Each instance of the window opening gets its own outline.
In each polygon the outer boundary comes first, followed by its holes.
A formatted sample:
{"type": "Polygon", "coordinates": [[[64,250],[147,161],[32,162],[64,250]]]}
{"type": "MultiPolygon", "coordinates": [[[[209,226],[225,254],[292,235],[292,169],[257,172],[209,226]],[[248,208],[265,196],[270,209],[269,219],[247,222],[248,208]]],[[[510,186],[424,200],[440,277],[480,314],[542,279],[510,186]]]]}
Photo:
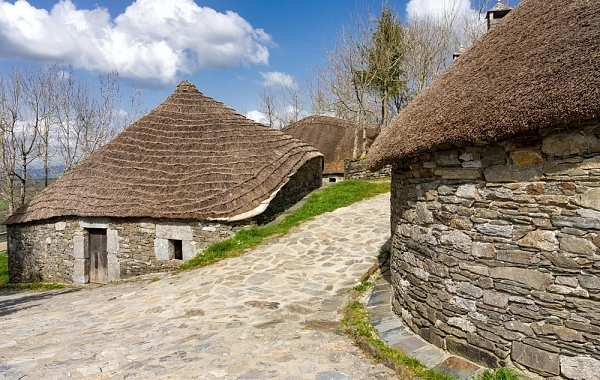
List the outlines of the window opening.
{"type": "Polygon", "coordinates": [[[169,254],[170,258],[178,260],[183,260],[182,244],[182,240],[169,240],[169,254]]]}

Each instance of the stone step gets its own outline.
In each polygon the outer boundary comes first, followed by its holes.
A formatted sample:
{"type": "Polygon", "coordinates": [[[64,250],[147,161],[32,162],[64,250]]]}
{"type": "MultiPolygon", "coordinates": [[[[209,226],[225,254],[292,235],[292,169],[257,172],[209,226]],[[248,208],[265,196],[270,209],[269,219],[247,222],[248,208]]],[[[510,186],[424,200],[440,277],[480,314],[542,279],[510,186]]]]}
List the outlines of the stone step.
{"type": "Polygon", "coordinates": [[[465,359],[450,354],[430,343],[411,331],[404,323],[400,317],[393,312],[391,304],[391,298],[392,294],[390,276],[384,276],[376,284],[367,305],[370,315],[371,323],[376,330],[380,338],[385,341],[388,346],[398,349],[410,357],[418,360],[426,366],[458,379],[465,380],[479,373],[483,372],[484,368],[465,359]]]}

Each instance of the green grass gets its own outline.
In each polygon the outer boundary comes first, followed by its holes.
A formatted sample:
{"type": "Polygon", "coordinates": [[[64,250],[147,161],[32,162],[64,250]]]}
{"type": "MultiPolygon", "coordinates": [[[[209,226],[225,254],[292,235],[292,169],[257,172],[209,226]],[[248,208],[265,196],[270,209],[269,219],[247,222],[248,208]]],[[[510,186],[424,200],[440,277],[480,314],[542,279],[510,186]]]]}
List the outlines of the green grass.
{"type": "Polygon", "coordinates": [[[6,284],[0,285],[0,290],[51,290],[62,289],[65,287],[61,284],[53,283],[28,283],[26,284],[6,284]]]}
{"type": "Polygon", "coordinates": [[[390,248],[386,247],[382,247],[384,248],[381,248],[379,254],[378,252],[377,259],[380,260],[381,260],[390,256],[391,253],[390,248]]]}
{"type": "Polygon", "coordinates": [[[311,194],[307,200],[298,210],[286,217],[279,224],[260,227],[255,226],[239,231],[234,237],[211,245],[202,252],[181,266],[181,271],[206,266],[227,258],[239,256],[244,250],[259,245],[268,237],[285,235],[292,228],[319,215],[389,191],[390,187],[390,181],[373,181],[347,180],[328,187],[320,192],[311,194]]]}
{"type": "Polygon", "coordinates": [[[504,367],[493,370],[487,370],[476,378],[476,380],[526,380],[526,377],[519,374],[515,371],[509,368],[504,367]]]}
{"type": "Polygon", "coordinates": [[[6,251],[3,251],[0,255],[0,286],[1,286],[8,283],[9,281],[8,268],[8,256],[6,251]]]}
{"type": "Polygon", "coordinates": [[[352,288],[361,294],[363,294],[367,290],[376,284],[373,283],[368,281],[363,281],[352,288]]]}
{"type": "MultiPolygon", "coordinates": [[[[432,369],[429,369],[417,359],[409,357],[401,351],[390,346],[377,335],[377,330],[372,326],[367,308],[362,302],[355,300],[347,304],[345,308],[346,314],[341,322],[343,330],[355,340],[360,345],[361,341],[366,341],[376,348],[377,353],[375,358],[380,360],[387,358],[392,360],[412,372],[416,378],[427,380],[456,380],[453,377],[432,369]]],[[[512,369],[504,367],[492,370],[488,369],[472,380],[528,380],[528,378],[518,373],[512,369]]],[[[377,278],[373,282],[366,280],[355,286],[353,290],[357,291],[360,295],[376,284],[377,278]]],[[[388,253],[382,250],[382,254],[388,253]]]]}
{"type": "MultiPolygon", "coordinates": [[[[417,377],[424,380],[454,380],[454,378],[432,369],[429,369],[418,360],[410,357],[399,350],[389,346],[377,335],[376,330],[371,324],[368,312],[364,304],[358,301],[352,301],[346,307],[346,317],[343,318],[342,325],[345,331],[359,344],[361,340],[365,340],[377,349],[376,359],[388,358],[411,371],[417,377]]],[[[365,286],[370,286],[365,283],[365,286]]]]}

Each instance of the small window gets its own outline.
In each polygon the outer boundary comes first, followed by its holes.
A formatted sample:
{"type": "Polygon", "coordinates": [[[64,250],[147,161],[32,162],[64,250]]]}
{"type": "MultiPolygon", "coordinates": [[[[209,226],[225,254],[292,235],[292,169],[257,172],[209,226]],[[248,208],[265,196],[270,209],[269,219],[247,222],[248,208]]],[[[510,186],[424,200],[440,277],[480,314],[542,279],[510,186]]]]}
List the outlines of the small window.
{"type": "Polygon", "coordinates": [[[336,177],[330,177],[329,180],[330,183],[335,183],[337,179],[336,177]]]}
{"type": "Polygon", "coordinates": [[[171,259],[182,260],[183,260],[182,247],[182,240],[169,240],[169,255],[171,259]]]}

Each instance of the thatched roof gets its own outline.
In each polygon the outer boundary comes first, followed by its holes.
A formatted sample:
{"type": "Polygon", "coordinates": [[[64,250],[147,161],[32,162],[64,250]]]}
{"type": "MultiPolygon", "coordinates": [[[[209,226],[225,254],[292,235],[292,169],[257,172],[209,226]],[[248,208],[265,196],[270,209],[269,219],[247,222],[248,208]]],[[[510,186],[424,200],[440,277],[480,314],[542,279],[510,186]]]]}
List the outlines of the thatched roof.
{"type": "Polygon", "coordinates": [[[442,144],[463,141],[496,140],[520,133],[562,124],[597,118],[600,114],[600,3],[596,0],[525,0],[463,54],[422,93],[414,99],[378,137],[369,154],[369,162],[372,169],[377,169],[399,158],[414,155],[442,144]]]}
{"type": "MultiPolygon", "coordinates": [[[[297,122],[291,124],[283,128],[282,132],[288,134],[317,148],[324,156],[324,166],[323,175],[344,173],[344,159],[353,158],[353,151],[355,136],[356,124],[352,122],[331,117],[325,116],[310,116],[297,122]]],[[[379,133],[379,127],[375,125],[367,125],[367,150],[379,133]]],[[[358,154],[362,153],[362,131],[360,131],[358,142],[358,154]]]]}
{"type": "Polygon", "coordinates": [[[298,140],[249,120],[223,104],[203,95],[190,82],[184,81],[177,86],[176,91],[154,110],[127,128],[108,144],[90,156],[78,166],[61,177],[6,220],[5,225],[65,216],[94,217],[141,217],[204,220],[215,219],[234,220],[241,215],[250,217],[253,211],[264,207],[271,198],[306,161],[321,156],[313,147],[298,140]]]}

